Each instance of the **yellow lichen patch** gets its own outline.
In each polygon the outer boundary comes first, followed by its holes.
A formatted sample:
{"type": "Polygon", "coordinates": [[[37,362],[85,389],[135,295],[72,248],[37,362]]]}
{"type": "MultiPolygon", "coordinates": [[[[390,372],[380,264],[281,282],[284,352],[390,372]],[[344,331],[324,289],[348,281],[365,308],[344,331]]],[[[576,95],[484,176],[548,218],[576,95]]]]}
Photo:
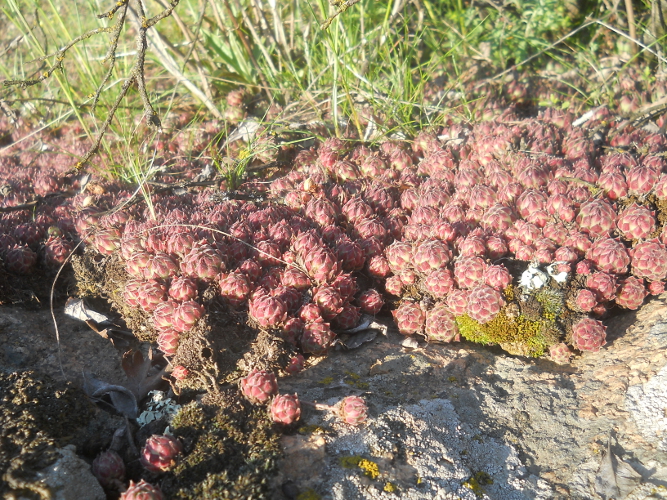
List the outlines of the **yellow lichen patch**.
{"type": "Polygon", "coordinates": [[[309,489],[297,495],[296,500],[320,500],[321,496],[318,494],[312,489],[309,489]]]}
{"type": "Polygon", "coordinates": [[[312,424],[310,425],[304,425],[300,427],[299,426],[298,432],[303,435],[310,434],[324,434],[327,432],[325,428],[322,427],[317,425],[312,424]]]}
{"type": "Polygon", "coordinates": [[[372,479],[379,477],[379,468],[378,464],[362,457],[358,456],[347,456],[345,457],[341,457],[339,461],[342,467],[347,469],[358,468],[363,471],[364,475],[372,479]]]}
{"type": "Polygon", "coordinates": [[[320,384],[324,385],[328,385],[332,383],[334,379],[332,378],[334,377],[328,376],[330,377],[326,377],[318,382],[320,384]]]}
{"type": "Polygon", "coordinates": [[[384,486],[383,490],[386,492],[390,493],[394,493],[397,492],[397,486],[390,482],[387,482],[384,486]]]}
{"type": "Polygon", "coordinates": [[[469,488],[478,497],[483,497],[484,493],[483,486],[493,484],[493,480],[487,472],[479,471],[472,475],[468,480],[463,483],[463,486],[469,488]]]}
{"type": "Polygon", "coordinates": [[[343,381],[349,385],[355,387],[359,389],[368,389],[369,384],[360,380],[360,375],[350,371],[346,371],[346,375],[350,378],[343,381]]]}
{"type": "Polygon", "coordinates": [[[376,479],[379,475],[379,468],[378,464],[366,459],[362,459],[359,463],[358,467],[364,471],[364,475],[372,479],[376,479]]]}

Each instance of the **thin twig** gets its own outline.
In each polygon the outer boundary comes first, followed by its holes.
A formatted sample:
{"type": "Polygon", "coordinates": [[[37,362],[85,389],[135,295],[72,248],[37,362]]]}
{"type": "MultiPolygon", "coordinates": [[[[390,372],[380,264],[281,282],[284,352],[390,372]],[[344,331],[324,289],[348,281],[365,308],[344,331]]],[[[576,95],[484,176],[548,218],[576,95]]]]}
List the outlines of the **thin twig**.
{"type": "Polygon", "coordinates": [[[346,0],[341,2],[340,0],[334,0],[334,4],[337,8],[337,11],[331,16],[324,21],[321,26],[321,30],[327,30],[335,18],[355,4],[361,0],[346,0]]]}
{"type": "Polygon", "coordinates": [[[189,79],[181,72],[176,63],[169,53],[166,46],[160,37],[156,34],[148,31],[147,36],[151,43],[151,47],[161,61],[164,68],[176,78],[177,83],[181,83],[196,97],[206,106],[217,119],[224,119],[222,112],[216,106],[211,99],[189,79]]]}

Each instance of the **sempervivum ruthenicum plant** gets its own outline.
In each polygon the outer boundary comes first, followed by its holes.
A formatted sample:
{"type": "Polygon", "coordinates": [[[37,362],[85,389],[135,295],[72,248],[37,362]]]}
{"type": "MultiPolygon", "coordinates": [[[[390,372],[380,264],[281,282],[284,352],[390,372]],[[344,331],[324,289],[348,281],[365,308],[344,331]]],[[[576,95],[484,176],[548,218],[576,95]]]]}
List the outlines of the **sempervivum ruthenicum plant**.
{"type": "Polygon", "coordinates": [[[44,253],[44,258],[46,265],[52,268],[58,268],[65,263],[70,254],[74,250],[74,245],[69,241],[61,237],[51,237],[45,242],[44,253]]]}
{"type": "Polygon", "coordinates": [[[303,353],[312,354],[316,356],[320,356],[324,355],[328,352],[332,345],[335,335],[330,328],[329,323],[319,322],[320,321],[307,323],[304,327],[300,342],[303,353]]]}
{"type": "Polygon", "coordinates": [[[368,314],[374,315],[378,314],[384,305],[384,300],[381,294],[375,289],[371,288],[362,292],[357,299],[362,311],[368,314]]]}
{"type": "Polygon", "coordinates": [[[606,201],[598,199],[582,204],[580,211],[577,217],[577,222],[581,230],[589,233],[595,236],[600,236],[607,235],[610,231],[614,229],[616,220],[616,213],[613,207],[606,201]]]}
{"type": "Polygon", "coordinates": [[[191,330],[204,313],[204,307],[200,304],[193,300],[189,300],[180,304],[175,308],[173,316],[173,328],[180,333],[184,333],[191,330]]]}
{"type": "Polygon", "coordinates": [[[582,351],[586,351],[597,352],[606,342],[606,327],[600,321],[589,318],[583,318],[573,325],[572,330],[572,343],[575,348],[582,351]]]}
{"type": "Polygon", "coordinates": [[[131,480],[128,488],[120,495],[120,500],[164,500],[164,496],[159,487],[153,485],[142,479],[138,484],[131,480]]]}
{"type": "Polygon", "coordinates": [[[655,231],[655,212],[634,203],[621,213],[617,223],[618,230],[622,232],[624,237],[629,240],[646,238],[655,231]]]}
{"type": "Polygon", "coordinates": [[[168,293],[170,297],[177,301],[185,301],[195,299],[198,294],[197,283],[191,278],[180,276],[173,279],[169,287],[168,293]]]}
{"type": "Polygon", "coordinates": [[[497,316],[501,308],[505,305],[505,301],[500,292],[486,285],[482,285],[472,289],[468,297],[468,306],[466,311],[469,316],[476,321],[482,324],[487,323],[497,316]]]}
{"type": "Polygon", "coordinates": [[[319,306],[322,316],[326,320],[330,320],[334,318],[343,311],[343,300],[337,290],[331,286],[321,286],[314,290],[313,301],[315,303],[319,306]]]}
{"type": "Polygon", "coordinates": [[[591,312],[598,303],[596,294],[591,290],[585,288],[578,291],[576,298],[576,304],[579,309],[585,312],[591,312]]]}
{"type": "Polygon", "coordinates": [[[151,256],[145,269],[143,274],[146,279],[166,279],[176,275],[179,269],[177,263],[167,253],[159,252],[151,256]]]}
{"type": "Polygon", "coordinates": [[[454,275],[460,288],[470,289],[483,282],[486,268],[486,264],[482,258],[474,256],[476,257],[465,257],[456,261],[454,265],[454,275]]]}
{"type": "Polygon", "coordinates": [[[225,265],[218,250],[207,243],[200,243],[194,245],[189,253],[183,259],[181,263],[181,270],[187,275],[204,280],[214,279],[220,272],[225,270],[225,265]]]}
{"type": "Polygon", "coordinates": [[[297,394],[296,393],[292,395],[288,394],[281,394],[276,396],[271,403],[270,411],[272,419],[274,422],[286,425],[290,425],[298,421],[301,415],[301,408],[297,394]]]}
{"type": "Polygon", "coordinates": [[[143,283],[138,292],[137,302],[143,311],[148,312],[152,312],[162,302],[166,300],[167,290],[166,286],[162,283],[156,280],[148,280],[143,283]]]}
{"type": "Polygon", "coordinates": [[[368,408],[363,398],[356,396],[348,396],[338,403],[338,415],[343,422],[354,426],[363,424],[367,419],[368,408]]]}
{"type": "Polygon", "coordinates": [[[627,267],[630,262],[630,258],[626,248],[619,240],[610,238],[602,238],[594,242],[586,254],[586,258],[593,262],[599,270],[611,273],[623,274],[627,271],[627,267]]]}
{"type": "Polygon", "coordinates": [[[176,464],[178,456],[182,453],[183,449],[182,443],[176,438],[167,434],[165,435],[153,435],[147,439],[144,447],[141,452],[140,461],[144,468],[151,472],[157,473],[164,472],[174,467],[176,464]]]}
{"type": "Polygon", "coordinates": [[[225,298],[234,308],[240,306],[246,302],[251,292],[251,287],[250,282],[247,276],[240,272],[234,271],[227,274],[222,274],[219,281],[221,297],[225,298]]]}
{"type": "Polygon", "coordinates": [[[459,331],[453,315],[446,305],[439,303],[426,313],[425,328],[425,334],[428,342],[442,342],[446,343],[459,339],[459,331]]]}
{"type": "Polygon", "coordinates": [[[439,240],[430,240],[419,244],[414,252],[413,261],[414,268],[418,271],[424,273],[434,270],[444,268],[451,259],[451,254],[450,250],[446,244],[439,240]]]}
{"type": "Polygon", "coordinates": [[[403,302],[397,309],[392,312],[396,324],[399,330],[399,332],[405,335],[411,335],[417,333],[422,333],[425,321],[425,315],[420,305],[412,302],[403,302]]]}
{"type": "Polygon", "coordinates": [[[240,386],[242,394],[251,402],[255,404],[266,404],[274,395],[278,393],[278,387],[276,378],[274,373],[263,370],[253,370],[245,377],[240,380],[240,386]]]}
{"type": "Polygon", "coordinates": [[[267,328],[274,328],[283,323],[287,320],[287,308],[285,304],[280,298],[271,296],[265,289],[261,288],[254,292],[249,302],[249,315],[261,326],[267,328]]]}
{"type": "Polygon", "coordinates": [[[37,254],[34,252],[26,245],[15,244],[7,250],[5,258],[5,265],[8,271],[18,274],[30,274],[33,270],[37,261],[37,254]]]}
{"type": "Polygon", "coordinates": [[[99,454],[92,463],[92,470],[93,474],[104,488],[119,490],[123,488],[125,479],[125,465],[121,457],[114,450],[109,450],[99,454]]]}
{"type": "Polygon", "coordinates": [[[504,265],[492,265],[488,266],[484,274],[484,280],[487,285],[499,291],[504,290],[512,281],[512,276],[504,265]]]}
{"type": "Polygon", "coordinates": [[[551,360],[559,364],[569,364],[571,357],[572,359],[573,354],[570,350],[566,344],[561,342],[550,347],[549,353],[551,360]]]}
{"type": "Polygon", "coordinates": [[[95,249],[102,255],[111,255],[121,246],[121,234],[120,229],[114,228],[99,229],[94,235],[92,239],[92,243],[95,249]]]}
{"type": "Polygon", "coordinates": [[[422,285],[425,291],[433,297],[437,299],[444,299],[454,288],[455,284],[450,269],[439,269],[431,272],[425,276],[422,285]]]}
{"type": "Polygon", "coordinates": [[[640,278],[645,278],[652,281],[659,281],[664,280],[667,276],[667,247],[656,239],[652,240],[646,241],[640,243],[630,251],[633,274],[640,278]]]}
{"type": "Polygon", "coordinates": [[[630,276],[620,281],[616,299],[616,304],[622,307],[633,310],[638,309],[642,303],[647,294],[647,292],[642,279],[637,278],[633,276],[630,276]]]}

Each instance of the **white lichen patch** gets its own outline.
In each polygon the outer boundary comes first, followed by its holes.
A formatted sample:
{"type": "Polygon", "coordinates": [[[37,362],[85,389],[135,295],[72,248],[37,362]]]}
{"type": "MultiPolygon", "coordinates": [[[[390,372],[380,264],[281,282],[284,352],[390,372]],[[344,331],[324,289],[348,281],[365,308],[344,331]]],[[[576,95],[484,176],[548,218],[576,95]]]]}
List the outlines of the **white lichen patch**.
{"type": "Polygon", "coordinates": [[[565,272],[557,272],[557,265],[565,262],[557,262],[550,265],[546,268],[548,275],[558,283],[565,283],[569,277],[569,273],[565,272]]]}
{"type": "Polygon", "coordinates": [[[539,289],[547,285],[550,279],[548,275],[538,267],[536,263],[531,263],[528,267],[522,274],[520,280],[520,286],[527,292],[539,289]]]}
{"type": "Polygon", "coordinates": [[[150,401],[147,403],[146,410],[142,412],[137,419],[137,423],[142,427],[152,422],[166,417],[169,423],[174,416],[180,409],[182,407],[171,399],[166,397],[166,393],[162,391],[152,391],[148,394],[152,396],[150,401]]]}

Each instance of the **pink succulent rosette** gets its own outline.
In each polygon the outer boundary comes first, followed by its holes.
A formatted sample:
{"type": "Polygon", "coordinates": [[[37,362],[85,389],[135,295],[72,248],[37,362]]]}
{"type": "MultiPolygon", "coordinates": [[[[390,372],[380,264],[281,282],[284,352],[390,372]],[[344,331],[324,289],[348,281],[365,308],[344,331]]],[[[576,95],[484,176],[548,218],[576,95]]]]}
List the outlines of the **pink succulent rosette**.
{"type": "Polygon", "coordinates": [[[142,466],[151,472],[158,473],[164,472],[174,467],[176,464],[178,456],[182,453],[183,449],[182,443],[177,439],[170,435],[152,435],[146,442],[144,447],[141,452],[140,459],[142,466]]]}
{"type": "Polygon", "coordinates": [[[357,396],[348,396],[341,401],[338,405],[338,416],[344,423],[355,426],[363,424],[367,420],[368,414],[368,408],[364,399],[357,396]]]}
{"type": "Polygon", "coordinates": [[[301,409],[297,393],[293,394],[285,394],[277,395],[273,400],[270,407],[270,411],[272,419],[274,422],[286,425],[291,425],[299,420],[301,415],[301,409]]]}
{"type": "Polygon", "coordinates": [[[263,370],[252,370],[247,376],[241,379],[240,386],[242,394],[250,401],[255,404],[266,404],[274,395],[278,393],[278,387],[276,377],[274,373],[263,370]]]}
{"type": "Polygon", "coordinates": [[[575,323],[572,328],[572,343],[575,348],[582,351],[598,352],[601,346],[606,343],[606,328],[600,321],[589,318],[584,318],[575,323]]]}

